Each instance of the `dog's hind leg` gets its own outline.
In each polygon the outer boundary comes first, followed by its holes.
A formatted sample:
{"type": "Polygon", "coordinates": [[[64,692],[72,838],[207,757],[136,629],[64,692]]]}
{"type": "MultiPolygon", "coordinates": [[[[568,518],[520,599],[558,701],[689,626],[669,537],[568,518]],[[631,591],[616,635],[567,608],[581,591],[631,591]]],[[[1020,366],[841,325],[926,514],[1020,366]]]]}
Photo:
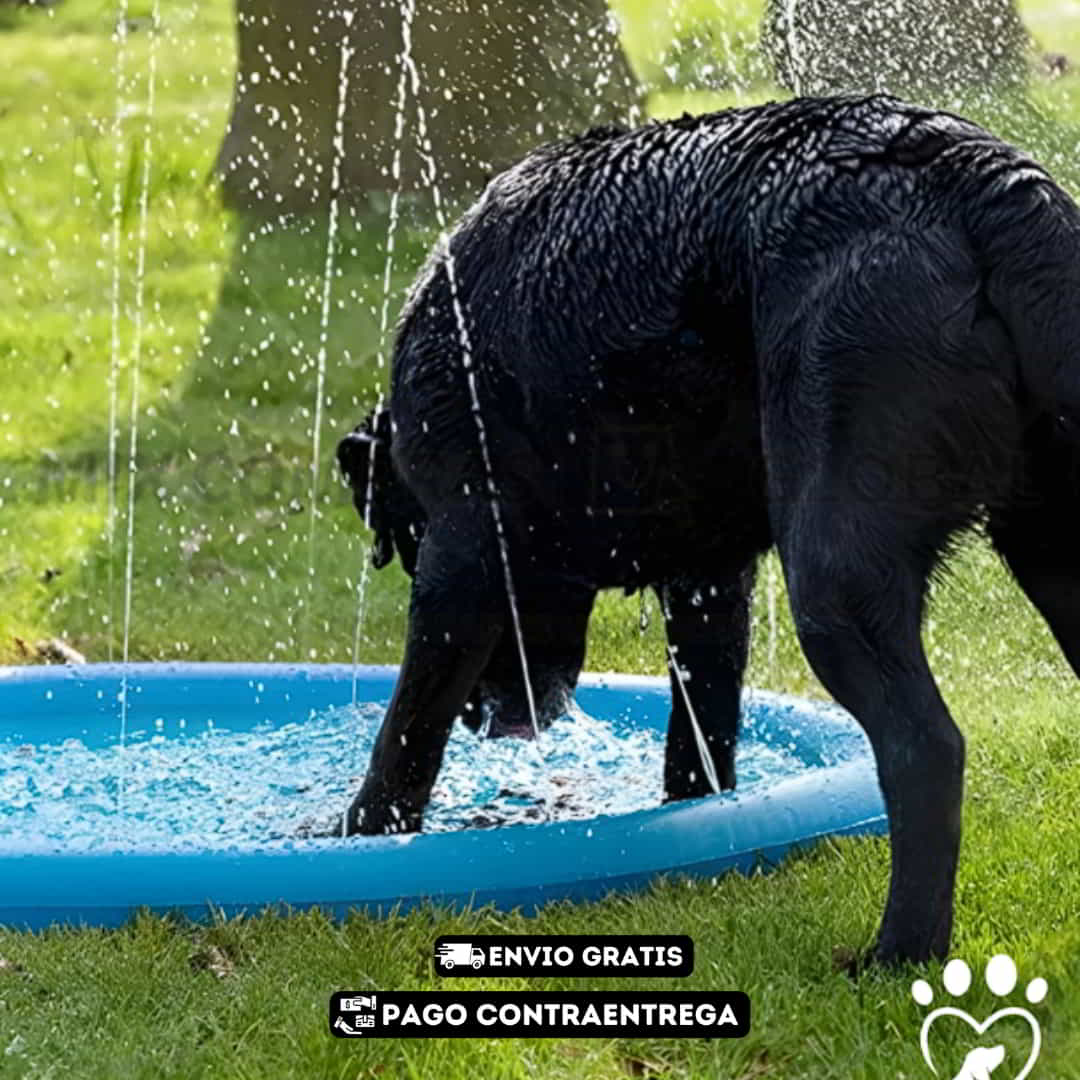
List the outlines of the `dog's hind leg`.
{"type": "Polygon", "coordinates": [[[755,560],[731,574],[702,584],[681,582],[660,586],[659,592],[665,618],[672,688],[672,708],[665,753],[664,790],[667,802],[712,794],[714,777],[720,791],[735,788],[735,748],[738,732],[742,679],[747,660],[749,640],[750,598],[754,580],[755,560]],[[714,775],[710,777],[694,725],[696,721],[714,775]]]}
{"type": "MultiPolygon", "coordinates": [[[[522,642],[527,659],[536,725],[543,731],[568,708],[585,659],[588,625],[596,593],[593,587],[552,576],[541,579],[521,574],[516,586],[522,642]]],[[[480,678],[473,700],[472,718],[466,718],[467,725],[491,737],[512,736],[532,738],[534,724],[524,686],[521,650],[515,633],[508,631],[502,638],[480,678]]]]}
{"type": "Polygon", "coordinates": [[[1066,437],[1053,419],[1044,417],[1027,431],[1016,499],[1011,507],[990,512],[989,535],[1019,584],[1048,624],[1072,668],[1080,677],[1080,439],[1066,437]]]}
{"type": "Polygon", "coordinates": [[[405,655],[395,690],[375,745],[363,786],[348,811],[346,826],[349,835],[419,830],[452,726],[492,654],[508,620],[504,582],[488,505],[478,501],[433,518],[422,541],[412,592],[405,655]]]}
{"type": "Polygon", "coordinates": [[[798,637],[812,668],[833,697],[856,718],[870,739],[890,822],[892,868],[888,900],[876,947],[876,958],[885,961],[921,961],[946,955],[951,933],[953,893],[960,841],[964,754],[964,741],[947,710],[931,674],[919,636],[923,599],[931,561],[911,544],[903,522],[844,508],[852,496],[831,478],[820,478],[777,513],[778,542],[798,637]]]}
{"type": "Polygon", "coordinates": [[[892,881],[874,955],[881,962],[922,961],[946,955],[950,941],[954,888],[961,834],[964,743],[931,675],[920,633],[928,577],[953,531],[973,521],[979,505],[996,496],[1017,432],[1012,355],[999,323],[981,308],[976,274],[961,241],[925,233],[918,236],[866,236],[856,248],[795,272],[779,261],[758,315],[763,431],[772,525],[784,569],[797,633],[810,664],[827,689],[859,722],[871,741],[890,824],[892,881]]]}

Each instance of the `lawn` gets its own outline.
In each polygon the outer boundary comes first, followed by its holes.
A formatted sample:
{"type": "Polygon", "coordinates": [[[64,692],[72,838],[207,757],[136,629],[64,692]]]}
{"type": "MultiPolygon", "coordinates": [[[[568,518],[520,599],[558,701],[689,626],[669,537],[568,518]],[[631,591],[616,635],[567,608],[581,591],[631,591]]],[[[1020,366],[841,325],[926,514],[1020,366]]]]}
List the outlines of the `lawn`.
{"type": "MultiPolygon", "coordinates": [[[[385,220],[377,211],[346,212],[333,287],[321,429],[314,426],[326,222],[311,219],[268,231],[224,214],[206,176],[227,116],[234,59],[232,8],[226,0],[164,5],[156,49],[147,30],[148,3],[133,0],[120,89],[126,106],[117,128],[116,8],[99,0],[72,0],[38,11],[0,5],[0,256],[6,298],[0,316],[0,664],[31,660],[39,640],[61,637],[90,658],[351,661],[367,541],[330,462],[335,437],[358,421],[385,381],[379,332],[385,220]],[[158,65],[140,297],[138,279],[144,113],[152,48],[158,65]],[[125,596],[134,334],[142,310],[130,596],[125,596]],[[112,207],[117,193],[122,210],[115,252],[112,207]],[[109,414],[117,416],[115,458],[109,454],[109,414]]],[[[63,931],[31,936],[0,931],[0,1077],[572,1077],[875,1078],[924,1076],[910,974],[871,973],[855,983],[832,967],[833,948],[867,945],[883,902],[889,851],[882,840],[829,843],[768,876],[660,884],[644,897],[546,910],[540,917],[424,912],[381,923],[358,917],[339,927],[314,914],[197,927],[146,917],[117,933],[63,931]],[[743,988],[754,1002],[754,1033],[739,1043],[623,1040],[340,1043],[326,1035],[326,1004],[332,990],[434,988],[430,957],[435,935],[462,932],[689,932],[697,943],[698,967],[687,988],[743,988]]],[[[997,950],[1016,956],[1023,981],[1041,974],[1051,986],[1040,1012],[1046,1046],[1035,1076],[1080,1078],[1080,858],[1075,809],[1080,801],[1080,692],[1046,630],[978,537],[964,543],[949,576],[935,585],[925,641],[945,696],[969,740],[968,790],[954,952],[978,968],[997,950]]],[[[617,0],[635,67],[658,87],[649,104],[656,114],[775,95],[750,50],[760,6],[747,0],[617,0]],[[725,42],[730,89],[719,97],[664,84],[706,40],[725,42]]],[[[1032,107],[988,117],[1075,183],[1080,74],[1034,83],[1032,107]]],[[[656,604],[612,594],[602,598],[591,632],[589,668],[660,673],[665,661],[656,604]]],[[[777,568],[768,560],[756,595],[751,684],[821,696],[795,642],[777,568]]],[[[369,578],[358,658],[375,663],[400,659],[407,581],[396,567],[369,578]]],[[[1080,58],[1080,6],[1055,0],[1030,0],[1021,10],[1044,49],[1080,58]]],[[[414,207],[398,246],[395,305],[432,238],[430,222],[414,207]]],[[[943,1050],[962,1060],[962,1031],[952,1031],[943,1050]]],[[[478,984],[520,989],[526,979],[478,984]]]]}

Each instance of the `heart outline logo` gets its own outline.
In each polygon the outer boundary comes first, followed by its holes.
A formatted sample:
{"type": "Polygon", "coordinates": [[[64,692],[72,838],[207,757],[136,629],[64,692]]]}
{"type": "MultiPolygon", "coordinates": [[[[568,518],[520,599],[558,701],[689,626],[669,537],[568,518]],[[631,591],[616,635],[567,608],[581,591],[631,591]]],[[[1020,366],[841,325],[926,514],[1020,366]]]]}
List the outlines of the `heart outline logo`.
{"type": "Polygon", "coordinates": [[[967,1012],[951,1006],[942,1006],[929,1013],[924,1021],[920,1034],[920,1047],[927,1065],[936,1076],[938,1072],[929,1050],[929,1032],[934,1022],[942,1016],[953,1016],[965,1021],[980,1037],[999,1020],[1008,1016],[1017,1016],[1027,1020],[1032,1032],[1032,1050],[1020,1072],[1016,1075],[1015,1080],[1026,1080],[1032,1071],[1041,1052],[1042,1038],[1040,1025],[1034,1016],[1026,1009],[1014,1006],[999,1009],[982,1022],[977,1021],[967,1012]]]}

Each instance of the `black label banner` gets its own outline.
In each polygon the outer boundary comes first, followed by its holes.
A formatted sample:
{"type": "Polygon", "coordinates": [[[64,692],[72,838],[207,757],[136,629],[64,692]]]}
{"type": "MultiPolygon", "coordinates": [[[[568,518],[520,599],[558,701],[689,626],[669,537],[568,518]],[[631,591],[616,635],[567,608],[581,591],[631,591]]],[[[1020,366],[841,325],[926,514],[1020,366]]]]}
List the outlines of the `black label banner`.
{"type": "Polygon", "coordinates": [[[750,1032],[750,1002],[747,994],[737,991],[696,992],[686,991],[600,991],[532,992],[528,991],[392,992],[336,992],[330,1001],[329,1032],[338,1038],[427,1038],[516,1037],[524,1038],[665,1037],[742,1038],[750,1032]]]}
{"type": "Polygon", "coordinates": [[[435,940],[434,959],[435,972],[441,976],[468,977],[517,976],[608,977],[683,977],[691,974],[694,966],[694,948],[692,940],[687,935],[474,935],[470,936],[441,936],[435,940]]]}

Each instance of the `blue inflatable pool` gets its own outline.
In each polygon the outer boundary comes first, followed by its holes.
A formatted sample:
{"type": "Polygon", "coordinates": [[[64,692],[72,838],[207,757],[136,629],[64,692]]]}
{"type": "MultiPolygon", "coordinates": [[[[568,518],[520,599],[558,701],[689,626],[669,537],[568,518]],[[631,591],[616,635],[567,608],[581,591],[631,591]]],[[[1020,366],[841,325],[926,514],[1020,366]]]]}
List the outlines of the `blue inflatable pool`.
{"type": "MultiPolygon", "coordinates": [[[[797,769],[771,782],[767,777],[748,791],[610,816],[372,839],[299,839],[235,846],[95,850],[22,836],[18,828],[0,829],[0,924],[37,930],[55,923],[116,927],[140,907],[204,918],[213,907],[228,916],[273,907],[299,909],[317,906],[339,917],[353,907],[384,915],[428,900],[455,906],[488,904],[531,912],[551,899],[585,900],[643,887],[660,875],[710,876],[774,863],[789,851],[827,835],[885,832],[886,819],[869,746],[850,716],[833,707],[756,692],[745,700],[743,744],[778,746],[797,758],[797,769]]],[[[261,732],[355,701],[386,704],[397,669],[376,667],[203,664],[116,665],[0,669],[0,817],[30,799],[10,762],[37,756],[89,755],[118,743],[121,694],[126,695],[125,736],[128,747],[161,748],[174,738],[191,741],[200,731],[261,732]]],[[[596,674],[582,679],[577,698],[583,710],[625,734],[663,733],[670,705],[667,680],[596,674]]],[[[97,806],[103,830],[123,807],[97,806]]],[[[33,805],[48,810],[48,790],[33,793],[33,805]]],[[[79,764],[59,799],[78,783],[79,764]]],[[[343,776],[362,762],[335,766],[343,776]]]]}

